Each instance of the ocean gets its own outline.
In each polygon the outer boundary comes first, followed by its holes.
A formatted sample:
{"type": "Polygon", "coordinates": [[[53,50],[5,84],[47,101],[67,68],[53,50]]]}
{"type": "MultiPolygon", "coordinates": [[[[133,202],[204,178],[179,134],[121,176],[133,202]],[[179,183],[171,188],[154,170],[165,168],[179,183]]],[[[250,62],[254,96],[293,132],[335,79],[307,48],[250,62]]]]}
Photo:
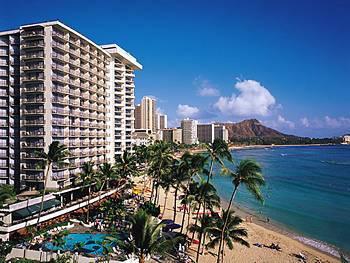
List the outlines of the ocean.
{"type": "MultiPolygon", "coordinates": [[[[331,253],[334,247],[350,253],[350,146],[344,145],[338,146],[295,146],[233,150],[232,154],[235,161],[247,158],[255,159],[262,165],[265,178],[267,184],[263,189],[265,200],[264,206],[258,202],[242,187],[236,197],[235,204],[240,206],[279,224],[295,234],[297,239],[331,253]]],[[[233,190],[231,178],[215,175],[212,181],[216,187],[222,199],[228,201],[233,190]]],[[[232,168],[232,165],[227,165],[232,168]]]]}

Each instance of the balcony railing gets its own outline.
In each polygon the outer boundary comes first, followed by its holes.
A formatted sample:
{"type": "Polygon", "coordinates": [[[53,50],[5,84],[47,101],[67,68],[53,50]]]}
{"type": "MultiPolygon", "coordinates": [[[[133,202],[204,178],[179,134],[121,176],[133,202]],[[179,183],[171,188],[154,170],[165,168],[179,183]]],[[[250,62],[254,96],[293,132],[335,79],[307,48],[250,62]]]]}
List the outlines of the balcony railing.
{"type": "Polygon", "coordinates": [[[42,30],[38,31],[26,31],[21,33],[21,35],[23,38],[32,37],[36,37],[38,36],[43,37],[44,35],[44,31],[42,30]]]}

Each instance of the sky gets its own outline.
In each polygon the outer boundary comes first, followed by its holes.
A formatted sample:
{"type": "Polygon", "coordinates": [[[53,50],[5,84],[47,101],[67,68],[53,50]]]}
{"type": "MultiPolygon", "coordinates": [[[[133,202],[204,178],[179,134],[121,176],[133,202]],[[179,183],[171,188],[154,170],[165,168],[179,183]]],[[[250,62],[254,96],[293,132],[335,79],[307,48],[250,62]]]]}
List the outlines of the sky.
{"type": "Polygon", "coordinates": [[[180,120],[187,117],[197,119],[203,123],[218,121],[236,122],[246,119],[254,118],[271,127],[290,134],[314,137],[338,136],[350,132],[350,0],[310,1],[295,0],[207,1],[116,1],[64,1],[1,1],[0,30],[11,29],[24,24],[58,19],[99,44],[116,43],[133,55],[143,66],[143,70],[136,72],[136,103],[145,95],[154,96],[157,100],[158,111],[167,114],[170,126],[177,126],[180,120]]]}

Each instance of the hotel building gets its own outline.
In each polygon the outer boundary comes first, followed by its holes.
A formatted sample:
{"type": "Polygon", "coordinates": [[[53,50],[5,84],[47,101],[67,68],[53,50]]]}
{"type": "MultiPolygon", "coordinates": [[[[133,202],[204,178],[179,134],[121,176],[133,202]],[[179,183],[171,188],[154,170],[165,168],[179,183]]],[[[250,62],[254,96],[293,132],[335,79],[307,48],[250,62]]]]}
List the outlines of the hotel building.
{"type": "Polygon", "coordinates": [[[167,125],[167,115],[163,114],[157,114],[157,128],[158,130],[162,130],[168,128],[167,125]]]}
{"type": "Polygon", "coordinates": [[[182,137],[182,142],[185,144],[194,144],[198,143],[197,132],[197,127],[198,121],[190,119],[189,120],[188,118],[181,121],[182,137]]]}
{"type": "Polygon", "coordinates": [[[176,128],[166,128],[161,130],[162,136],[162,140],[166,142],[182,143],[182,129],[176,128]]]}
{"type": "Polygon", "coordinates": [[[47,187],[55,189],[70,185],[74,175],[78,174],[83,163],[89,161],[99,164],[113,161],[114,155],[131,146],[131,137],[134,119],[134,95],[133,70],[143,68],[134,58],[116,45],[99,46],[73,29],[58,21],[54,21],[22,26],[16,30],[0,32],[0,112],[0,183],[16,183],[18,188],[42,188],[44,181],[44,170],[38,167],[39,160],[34,151],[47,150],[52,141],[59,141],[67,146],[71,154],[66,165],[62,167],[54,167],[49,172],[47,187]]]}
{"type": "Polygon", "coordinates": [[[230,141],[229,140],[228,136],[228,132],[227,128],[223,125],[215,124],[214,129],[214,136],[215,140],[217,138],[224,140],[226,142],[230,141]]]}
{"type": "Polygon", "coordinates": [[[157,129],[157,125],[156,104],[156,100],[150,97],[146,96],[144,96],[141,101],[140,105],[136,106],[135,116],[136,122],[136,129],[149,130],[153,133],[155,133],[157,129]]]}
{"type": "Polygon", "coordinates": [[[104,45],[101,47],[111,54],[112,58],[110,65],[110,92],[111,96],[110,100],[114,103],[114,110],[112,110],[111,118],[114,120],[114,130],[111,129],[112,134],[111,138],[114,138],[114,149],[111,150],[117,155],[121,155],[125,150],[132,151],[133,140],[132,136],[135,126],[135,122],[134,113],[135,109],[134,102],[135,98],[134,89],[135,88],[134,79],[135,75],[133,71],[142,69],[142,65],[138,63],[136,59],[128,53],[115,44],[110,45],[104,45]]]}
{"type": "Polygon", "coordinates": [[[197,133],[198,141],[202,143],[212,143],[214,140],[214,124],[198,124],[197,127],[197,133]]]}

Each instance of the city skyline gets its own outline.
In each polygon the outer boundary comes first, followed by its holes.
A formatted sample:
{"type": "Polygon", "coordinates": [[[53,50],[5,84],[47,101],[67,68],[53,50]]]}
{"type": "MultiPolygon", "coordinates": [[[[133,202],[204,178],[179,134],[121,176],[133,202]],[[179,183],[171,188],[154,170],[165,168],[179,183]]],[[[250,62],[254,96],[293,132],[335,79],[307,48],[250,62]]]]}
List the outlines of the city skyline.
{"type": "Polygon", "coordinates": [[[339,0],[333,3],[322,1],[315,5],[311,3],[281,3],[277,1],[251,1],[245,4],[239,2],[220,4],[193,1],[186,3],[169,2],[156,5],[141,1],[131,7],[122,2],[109,3],[108,10],[96,2],[83,6],[80,1],[68,2],[63,1],[53,9],[51,4],[36,0],[31,6],[2,4],[9,11],[1,15],[0,26],[3,30],[14,28],[22,24],[55,19],[61,20],[100,44],[117,39],[120,46],[127,47],[130,54],[135,54],[145,67],[138,75],[136,97],[137,102],[144,96],[151,94],[156,98],[159,109],[168,115],[169,126],[179,126],[181,119],[188,117],[197,119],[203,123],[215,121],[238,121],[250,118],[257,118],[268,126],[292,134],[315,137],[335,136],[350,132],[350,118],[347,107],[350,96],[347,81],[350,57],[348,50],[350,39],[347,29],[350,19],[347,15],[350,6],[348,2],[339,0]],[[90,22],[91,17],[98,16],[104,14],[93,26],[90,22]],[[117,17],[113,16],[113,10],[123,9],[117,17]],[[68,6],[73,10],[80,10],[80,12],[64,12],[68,6]],[[42,9],[41,14],[29,10],[42,9]]]}

